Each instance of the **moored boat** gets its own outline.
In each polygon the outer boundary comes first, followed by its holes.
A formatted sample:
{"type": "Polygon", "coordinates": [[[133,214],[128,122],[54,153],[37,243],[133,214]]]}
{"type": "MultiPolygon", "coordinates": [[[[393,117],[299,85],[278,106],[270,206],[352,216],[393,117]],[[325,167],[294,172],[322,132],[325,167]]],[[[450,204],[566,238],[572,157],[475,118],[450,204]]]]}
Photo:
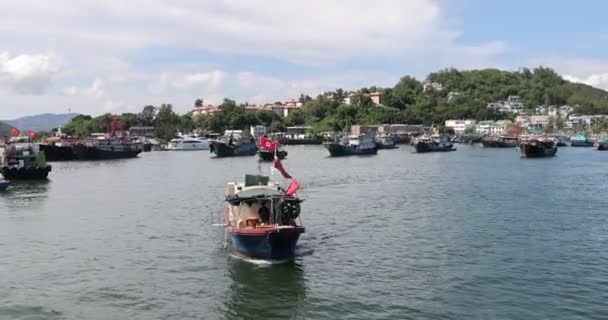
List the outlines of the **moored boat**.
{"type": "Polygon", "coordinates": [[[357,155],[373,155],[377,154],[378,149],[374,139],[368,136],[364,135],[352,135],[347,137],[343,137],[338,141],[326,143],[324,145],[329,152],[332,157],[348,156],[357,155]]]}
{"type": "Polygon", "coordinates": [[[61,132],[63,131],[59,128],[54,136],[49,137],[43,140],[40,144],[40,151],[44,152],[46,160],[51,162],[58,161],[69,161],[77,159],[73,149],[73,144],[78,140],[61,132]]]}
{"type": "Polygon", "coordinates": [[[595,144],[596,149],[599,151],[608,151],[608,137],[603,137],[599,139],[598,139],[596,143],[595,144]]]}
{"type": "Polygon", "coordinates": [[[41,153],[38,144],[25,139],[14,139],[0,146],[0,172],[5,179],[10,180],[43,180],[47,179],[52,167],[46,163],[44,153],[41,153]]]}
{"type": "Polygon", "coordinates": [[[491,136],[484,136],[481,140],[482,145],[487,148],[515,148],[518,144],[518,138],[514,136],[505,135],[495,136],[489,135],[491,136]]]}
{"type": "Polygon", "coordinates": [[[226,241],[237,255],[249,258],[267,260],[275,262],[283,262],[293,259],[300,235],[306,231],[299,219],[301,199],[292,194],[282,191],[278,184],[270,182],[268,177],[257,175],[246,175],[244,183],[231,182],[227,184],[226,191],[224,217],[226,228],[226,241]]]}
{"type": "Polygon", "coordinates": [[[416,138],[413,142],[415,148],[417,153],[438,152],[443,152],[456,151],[456,148],[454,148],[452,143],[449,140],[447,136],[437,137],[432,137],[424,135],[416,138]]]}
{"type": "Polygon", "coordinates": [[[167,146],[167,150],[174,151],[192,151],[205,150],[209,150],[209,144],[208,140],[190,136],[181,136],[178,138],[172,139],[167,146]]]}
{"type": "Polygon", "coordinates": [[[257,147],[253,138],[248,138],[244,137],[236,139],[230,137],[226,142],[226,139],[214,140],[211,141],[209,151],[217,156],[215,157],[224,157],[247,156],[254,156],[257,151],[257,147]]]}
{"type": "Polygon", "coordinates": [[[378,149],[393,149],[398,148],[395,141],[394,136],[390,135],[381,135],[376,137],[375,141],[378,149]]]}
{"type": "Polygon", "coordinates": [[[112,122],[112,128],[110,134],[104,136],[100,136],[96,139],[81,140],[73,146],[76,157],[80,160],[106,160],[117,159],[136,158],[143,150],[143,144],[141,143],[127,141],[126,133],[119,117],[115,117],[112,122]],[[121,134],[120,138],[116,134],[116,130],[120,126],[121,134]]]}
{"type": "Polygon", "coordinates": [[[572,147],[593,147],[594,143],[594,142],[585,135],[581,134],[579,134],[570,137],[570,142],[572,147]]]}
{"type": "Polygon", "coordinates": [[[529,137],[521,140],[519,147],[522,158],[532,158],[551,157],[555,156],[557,151],[557,147],[555,143],[552,139],[544,137],[529,137]]]}

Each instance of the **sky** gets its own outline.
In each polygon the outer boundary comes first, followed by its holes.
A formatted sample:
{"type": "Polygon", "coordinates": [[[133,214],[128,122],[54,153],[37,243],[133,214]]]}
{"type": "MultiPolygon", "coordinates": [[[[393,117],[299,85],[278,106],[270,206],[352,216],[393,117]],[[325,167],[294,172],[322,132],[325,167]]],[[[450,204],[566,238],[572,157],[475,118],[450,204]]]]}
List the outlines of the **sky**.
{"type": "Polygon", "coordinates": [[[206,104],[219,104],[225,96],[241,102],[263,103],[299,97],[301,93],[312,95],[337,88],[352,89],[371,86],[393,86],[405,74],[423,80],[428,73],[445,68],[473,69],[490,67],[511,70],[542,65],[553,68],[567,79],[608,89],[608,2],[597,0],[566,1],[400,0],[212,0],[18,0],[0,0],[0,119],[10,119],[31,114],[75,112],[94,115],[105,113],[139,112],[144,105],[171,103],[180,114],[190,110],[196,98],[202,97],[206,104]]]}

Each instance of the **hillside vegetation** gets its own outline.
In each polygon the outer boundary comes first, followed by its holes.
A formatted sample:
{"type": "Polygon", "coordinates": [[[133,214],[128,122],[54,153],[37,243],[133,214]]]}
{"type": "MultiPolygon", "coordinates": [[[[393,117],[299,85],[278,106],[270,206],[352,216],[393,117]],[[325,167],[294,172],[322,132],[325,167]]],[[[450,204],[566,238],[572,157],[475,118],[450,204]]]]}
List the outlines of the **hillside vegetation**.
{"type": "MultiPolygon", "coordinates": [[[[491,69],[462,71],[451,68],[429,74],[426,81],[442,84],[442,90],[424,89],[424,83],[410,76],[405,76],[393,87],[385,88],[371,87],[349,92],[341,89],[320,94],[315,99],[303,94],[298,98],[303,104],[301,111],[291,112],[288,117],[282,118],[271,112],[249,112],[232,100],[226,98],[220,106],[223,112],[212,115],[201,115],[192,119],[190,114],[181,115],[174,114],[171,104],[164,104],[159,107],[145,106],[140,114],[125,114],[121,116],[126,126],[137,125],[155,125],[157,137],[166,139],[171,138],[179,131],[186,132],[196,129],[206,131],[221,132],[226,129],[246,129],[251,125],[266,125],[274,132],[285,130],[285,126],[310,125],[317,131],[343,130],[355,124],[401,123],[435,125],[443,124],[446,119],[461,119],[492,120],[513,118],[513,114],[503,114],[487,107],[487,103],[505,99],[510,95],[519,95],[531,112],[537,105],[576,105],[575,112],[582,114],[608,114],[608,92],[589,86],[566,81],[552,69],[540,67],[532,70],[526,69],[514,72],[491,69]],[[378,91],[383,94],[382,106],[375,106],[368,94],[378,91]],[[459,93],[450,102],[448,98],[450,92],[459,93]],[[351,104],[342,103],[350,95],[351,104]]],[[[111,121],[111,115],[107,114],[97,117],[77,116],[65,128],[75,134],[84,135],[100,131],[105,133],[111,121]]]]}

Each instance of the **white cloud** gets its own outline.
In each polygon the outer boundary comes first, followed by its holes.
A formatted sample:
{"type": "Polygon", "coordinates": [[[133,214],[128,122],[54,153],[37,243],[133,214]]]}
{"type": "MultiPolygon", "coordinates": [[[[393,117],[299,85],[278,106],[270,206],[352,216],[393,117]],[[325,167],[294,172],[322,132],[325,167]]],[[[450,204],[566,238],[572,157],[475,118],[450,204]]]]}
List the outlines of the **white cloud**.
{"type": "Polygon", "coordinates": [[[22,94],[33,95],[39,95],[44,94],[51,84],[52,76],[56,74],[60,69],[60,63],[56,56],[51,54],[47,55],[43,54],[22,54],[11,58],[8,52],[0,53],[0,85],[7,91],[11,91],[22,94]]]}
{"type": "MultiPolygon", "coordinates": [[[[44,94],[48,98],[39,111],[61,111],[67,105],[78,107],[81,112],[97,114],[107,110],[119,111],[151,103],[171,102],[184,112],[196,97],[203,96],[207,102],[217,103],[224,97],[270,101],[297,96],[301,93],[314,94],[339,87],[350,89],[373,85],[390,85],[408,71],[402,69],[412,64],[423,65],[425,70],[439,66],[493,66],[493,58],[509,49],[507,44],[499,41],[466,45],[458,43],[462,33],[449,24],[454,18],[444,8],[441,0],[380,0],[373,2],[360,0],[308,1],[254,0],[245,1],[227,0],[174,1],[166,0],[92,0],[88,1],[58,0],[49,3],[32,0],[7,1],[3,1],[0,13],[0,42],[11,52],[23,53],[51,51],[57,55],[24,54],[13,57],[0,54],[0,87],[20,94],[44,94]],[[202,61],[186,66],[179,61],[163,58],[171,55],[172,50],[197,53],[206,52],[251,60],[259,58],[281,60],[287,65],[296,64],[299,71],[311,66],[311,72],[277,76],[271,68],[263,74],[257,71],[234,72],[235,68],[225,61],[202,61]],[[354,65],[337,71],[336,64],[346,65],[350,61],[372,62],[387,61],[397,65],[393,75],[354,65]],[[156,51],[161,52],[161,58],[154,56],[156,51]]],[[[15,93],[10,104],[22,105],[33,100],[15,93]]]]}
{"type": "Polygon", "coordinates": [[[600,73],[596,74],[591,74],[585,77],[581,78],[575,76],[565,75],[564,76],[565,79],[570,81],[575,82],[581,83],[606,90],[608,90],[608,73],[600,73]]]}
{"type": "Polygon", "coordinates": [[[535,59],[530,63],[533,65],[543,65],[553,68],[562,75],[567,80],[574,82],[582,83],[603,89],[608,90],[608,60],[590,59],[559,57],[549,57],[542,59],[535,59]]]}

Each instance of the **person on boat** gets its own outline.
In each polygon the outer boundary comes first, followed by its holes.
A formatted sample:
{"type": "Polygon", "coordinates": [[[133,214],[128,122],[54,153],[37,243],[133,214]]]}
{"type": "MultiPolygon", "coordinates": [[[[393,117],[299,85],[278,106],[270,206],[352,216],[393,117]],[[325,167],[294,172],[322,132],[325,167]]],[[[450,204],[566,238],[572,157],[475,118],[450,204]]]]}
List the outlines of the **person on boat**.
{"type": "Polygon", "coordinates": [[[261,206],[258,212],[260,219],[262,223],[269,223],[270,217],[270,211],[266,205],[266,202],[262,202],[261,205],[261,206]]]}

